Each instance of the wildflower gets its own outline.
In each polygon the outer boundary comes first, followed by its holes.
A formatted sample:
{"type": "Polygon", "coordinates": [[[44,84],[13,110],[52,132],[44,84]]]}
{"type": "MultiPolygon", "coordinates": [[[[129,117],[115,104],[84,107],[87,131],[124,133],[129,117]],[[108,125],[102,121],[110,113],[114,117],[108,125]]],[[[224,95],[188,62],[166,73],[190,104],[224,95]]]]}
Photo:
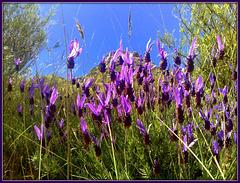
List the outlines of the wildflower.
{"type": "Polygon", "coordinates": [[[140,129],[140,134],[141,132],[144,136],[144,145],[149,145],[151,143],[151,139],[149,137],[149,132],[151,125],[151,123],[148,127],[148,129],[147,133],[144,125],[138,118],[137,120],[138,126],[136,127],[140,129]]]}
{"type": "Polygon", "coordinates": [[[84,93],[84,95],[85,93],[87,98],[90,97],[89,88],[95,80],[94,77],[92,80],[91,76],[85,84],[86,78],[85,78],[83,83],[82,90],[84,93]]]}
{"type": "Polygon", "coordinates": [[[47,131],[45,126],[42,122],[40,129],[41,127],[41,131],[35,124],[34,128],[36,132],[37,136],[40,141],[42,140],[42,145],[44,148],[46,144],[45,137],[45,131],[46,131],[48,136],[47,140],[49,141],[51,138],[51,132],[47,131]]]}
{"type": "Polygon", "coordinates": [[[33,82],[30,88],[29,87],[29,92],[30,96],[29,103],[30,105],[34,105],[33,94],[34,96],[34,87],[33,82]]]}
{"type": "Polygon", "coordinates": [[[182,88],[180,87],[175,89],[176,91],[176,97],[175,95],[176,103],[176,108],[177,120],[180,124],[183,123],[184,119],[185,119],[184,117],[182,103],[183,99],[183,95],[182,88]]]}
{"type": "Polygon", "coordinates": [[[177,50],[177,48],[174,49],[175,53],[174,62],[179,66],[181,63],[181,59],[178,55],[177,50]]]}
{"type": "Polygon", "coordinates": [[[226,130],[227,132],[231,132],[233,128],[233,124],[231,118],[230,120],[229,113],[227,112],[225,113],[227,120],[225,124],[226,130]]]}
{"type": "Polygon", "coordinates": [[[131,126],[131,120],[132,122],[130,113],[131,109],[131,105],[130,105],[128,100],[123,96],[121,96],[121,102],[123,107],[124,113],[125,111],[124,125],[127,129],[128,128],[131,126]]]}
{"type": "Polygon", "coordinates": [[[213,91],[214,85],[214,83],[216,79],[215,74],[214,76],[211,72],[209,79],[210,77],[211,87],[211,91],[213,91]]]}
{"type": "MultiPolygon", "coordinates": [[[[219,147],[218,142],[219,141],[215,141],[214,143],[214,137],[212,137],[212,145],[213,155],[216,156],[217,161],[219,162],[219,152],[221,151],[221,147],[219,147]]],[[[214,159],[212,160],[214,164],[216,164],[215,160],[214,159]]]]}
{"type": "Polygon", "coordinates": [[[20,81],[20,91],[23,92],[24,92],[24,88],[25,82],[24,84],[24,80],[23,78],[21,83],[20,81]]]}
{"type": "Polygon", "coordinates": [[[18,73],[19,70],[19,65],[22,61],[21,62],[19,57],[17,60],[14,58],[14,63],[15,61],[16,68],[15,68],[18,73]]]}
{"type": "Polygon", "coordinates": [[[77,102],[78,112],[78,116],[80,119],[83,115],[83,113],[82,109],[84,105],[84,103],[86,99],[86,95],[84,94],[80,102],[80,96],[78,93],[77,102]]]}
{"type": "Polygon", "coordinates": [[[210,125],[211,127],[210,123],[210,119],[212,115],[212,111],[210,107],[209,111],[208,113],[207,108],[205,108],[205,112],[203,116],[202,110],[201,108],[199,114],[201,118],[205,121],[205,129],[209,131],[210,129],[210,125]],[[205,114],[205,118],[204,116],[205,114]]]}
{"type": "Polygon", "coordinates": [[[170,138],[172,142],[177,142],[178,140],[177,136],[175,134],[177,134],[178,132],[175,128],[176,127],[174,122],[174,119],[172,120],[172,123],[173,123],[173,128],[172,128],[172,131],[168,130],[168,131],[170,131],[170,138]],[[174,131],[172,132],[172,131],[174,131]],[[173,133],[173,132],[175,132],[173,133]],[[174,134],[174,133],[176,133],[174,134]]]}
{"type": "Polygon", "coordinates": [[[83,47],[79,49],[79,43],[76,37],[74,41],[71,41],[70,45],[69,46],[69,50],[70,54],[67,61],[67,65],[68,69],[73,69],[74,67],[74,63],[75,65],[74,60],[75,58],[80,55],[83,49],[83,47]]]}
{"type": "Polygon", "coordinates": [[[55,102],[58,97],[58,94],[54,86],[52,89],[52,92],[50,100],[50,110],[51,114],[54,114],[56,111],[56,107],[55,102]]]}
{"type": "Polygon", "coordinates": [[[216,119],[216,123],[214,126],[214,122],[210,123],[211,130],[210,131],[212,136],[215,136],[216,134],[217,128],[219,125],[218,126],[218,122],[216,119]]]}
{"type": "Polygon", "coordinates": [[[96,155],[98,158],[101,154],[100,141],[101,143],[104,133],[102,130],[101,136],[99,142],[97,140],[91,133],[89,133],[92,138],[92,139],[95,144],[95,149],[96,155]]]}
{"type": "Polygon", "coordinates": [[[211,67],[213,67],[213,69],[216,65],[216,59],[219,53],[217,52],[215,56],[214,57],[214,52],[213,54],[215,45],[214,43],[212,50],[212,58],[211,67]]]}
{"type": "Polygon", "coordinates": [[[99,126],[100,125],[102,124],[102,119],[101,114],[102,106],[100,103],[96,109],[95,108],[92,104],[88,103],[84,104],[88,106],[88,107],[92,112],[92,116],[93,120],[96,120],[99,126]]]}
{"type": "Polygon", "coordinates": [[[150,56],[150,52],[152,48],[153,44],[153,42],[149,47],[150,41],[151,43],[151,38],[150,38],[146,46],[145,58],[145,62],[147,63],[151,62],[150,56]]]}
{"type": "Polygon", "coordinates": [[[194,44],[196,43],[197,35],[192,42],[188,57],[187,58],[187,62],[186,66],[187,68],[187,72],[189,73],[193,72],[194,68],[194,64],[193,60],[197,55],[198,54],[193,54],[194,49],[198,47],[200,45],[194,44]]]}
{"type": "Polygon", "coordinates": [[[204,85],[203,84],[201,75],[200,75],[197,81],[197,88],[195,96],[196,107],[200,107],[201,105],[201,98],[203,94],[203,89],[204,85]]]}
{"type": "Polygon", "coordinates": [[[84,137],[84,141],[85,145],[89,145],[91,142],[91,140],[88,132],[86,123],[82,117],[81,118],[81,129],[84,137]]]}
{"type": "Polygon", "coordinates": [[[224,98],[223,97],[223,102],[225,105],[228,101],[227,92],[228,94],[228,87],[226,86],[225,85],[224,89],[221,89],[220,87],[220,92],[222,93],[224,98]]]}
{"type": "Polygon", "coordinates": [[[234,141],[237,145],[237,136],[238,138],[236,131],[234,134],[234,141]]]}
{"type": "Polygon", "coordinates": [[[17,108],[19,116],[22,117],[23,110],[23,106],[19,104],[21,103],[19,101],[18,104],[17,108]]]}
{"type": "Polygon", "coordinates": [[[103,73],[106,71],[106,66],[104,58],[105,60],[105,56],[103,56],[102,60],[99,64],[99,70],[102,74],[103,73]]]}
{"type": "Polygon", "coordinates": [[[223,51],[225,42],[225,37],[223,36],[224,41],[222,45],[222,43],[221,39],[219,35],[217,35],[218,48],[220,49],[218,49],[219,53],[219,60],[222,60],[224,56],[224,49],[223,51]]]}
{"type": "Polygon", "coordinates": [[[8,78],[8,92],[11,92],[12,90],[12,78],[10,78],[12,77],[8,78]]]}
{"type": "Polygon", "coordinates": [[[166,58],[167,54],[164,50],[163,45],[162,46],[160,49],[160,44],[158,38],[157,40],[157,47],[159,54],[161,58],[160,65],[159,64],[160,70],[165,70],[167,66],[167,59],[166,58]]]}
{"type": "Polygon", "coordinates": [[[79,88],[80,86],[80,80],[78,79],[76,84],[76,88],[79,88]]]}
{"type": "Polygon", "coordinates": [[[153,169],[153,173],[156,175],[158,175],[160,171],[160,166],[158,162],[158,157],[157,155],[154,161],[153,169]]]}
{"type": "Polygon", "coordinates": [[[228,63],[232,71],[232,80],[235,81],[237,80],[237,71],[233,69],[233,68],[229,61],[228,62],[228,63]]]}
{"type": "MultiPolygon", "coordinates": [[[[187,135],[185,135],[183,141],[184,142],[182,150],[183,154],[184,162],[183,161],[183,160],[181,157],[180,160],[181,164],[182,163],[188,163],[188,149],[186,145],[187,145],[187,135]]],[[[188,146],[190,148],[193,146],[198,139],[195,139],[195,140],[191,142],[188,146]]]]}

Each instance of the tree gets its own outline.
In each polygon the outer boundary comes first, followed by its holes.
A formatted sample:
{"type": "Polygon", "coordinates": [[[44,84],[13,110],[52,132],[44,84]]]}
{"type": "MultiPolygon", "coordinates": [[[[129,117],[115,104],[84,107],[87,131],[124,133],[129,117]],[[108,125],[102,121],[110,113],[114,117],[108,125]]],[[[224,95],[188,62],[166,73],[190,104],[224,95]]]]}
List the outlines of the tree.
{"type": "MultiPolygon", "coordinates": [[[[217,64],[215,68],[215,72],[217,72],[218,79],[220,87],[229,86],[231,83],[231,74],[232,72],[228,64],[228,60],[232,65],[235,70],[237,66],[237,16],[238,8],[237,3],[211,4],[213,3],[200,3],[194,4],[188,3],[186,4],[178,4],[174,5],[175,15],[180,21],[180,28],[181,36],[180,45],[177,46],[179,51],[183,58],[186,58],[188,54],[189,48],[193,39],[197,34],[197,43],[200,46],[197,48],[198,56],[194,59],[195,65],[195,70],[193,74],[197,75],[201,74],[204,80],[207,81],[210,72],[214,73],[214,71],[211,67],[212,53],[212,48],[215,43],[215,54],[218,47],[217,38],[216,40],[218,34],[222,39],[224,35],[226,40],[224,50],[225,54],[223,60],[217,60],[217,64]]],[[[166,43],[172,51],[176,46],[176,41],[171,34],[166,31],[164,35],[159,34],[159,38],[161,42],[166,43]]]]}
{"type": "Polygon", "coordinates": [[[52,7],[48,14],[42,17],[39,5],[31,3],[26,4],[14,3],[3,3],[3,71],[4,75],[12,75],[16,74],[14,62],[14,58],[19,58],[22,62],[20,65],[20,73],[26,73],[27,69],[32,65],[35,56],[39,54],[40,51],[48,47],[46,46],[48,33],[47,30],[48,26],[52,24],[51,18],[54,14],[52,7]]]}

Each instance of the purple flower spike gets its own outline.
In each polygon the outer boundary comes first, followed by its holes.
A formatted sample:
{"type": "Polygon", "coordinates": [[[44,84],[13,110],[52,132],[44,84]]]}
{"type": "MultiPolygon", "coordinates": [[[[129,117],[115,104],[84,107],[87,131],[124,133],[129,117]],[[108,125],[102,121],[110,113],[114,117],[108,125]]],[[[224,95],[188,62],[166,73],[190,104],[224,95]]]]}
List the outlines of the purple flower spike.
{"type": "Polygon", "coordinates": [[[81,129],[84,137],[84,141],[85,145],[89,145],[91,141],[90,136],[89,136],[86,123],[82,117],[81,118],[81,129]]]}
{"type": "Polygon", "coordinates": [[[24,87],[25,83],[23,78],[21,83],[20,81],[20,91],[23,92],[24,92],[24,87]]]}
{"type": "Polygon", "coordinates": [[[55,88],[53,88],[50,100],[50,105],[54,105],[57,98],[58,98],[58,94],[55,88]]]}
{"type": "Polygon", "coordinates": [[[86,99],[86,95],[84,94],[80,102],[80,96],[78,93],[77,101],[78,113],[78,117],[81,118],[83,114],[82,113],[82,109],[84,105],[84,103],[86,99]]]}
{"type": "Polygon", "coordinates": [[[37,134],[39,140],[40,140],[42,139],[40,138],[45,139],[45,137],[44,133],[46,129],[47,128],[43,128],[45,127],[43,123],[42,122],[40,129],[41,127],[41,132],[40,130],[35,124],[34,128],[37,134]]]}
{"type": "Polygon", "coordinates": [[[12,78],[10,76],[8,79],[8,92],[11,92],[12,90],[12,78]]]}
{"type": "MultiPolygon", "coordinates": [[[[180,162],[183,164],[184,163],[188,163],[188,148],[186,147],[187,143],[187,135],[185,135],[183,141],[184,142],[182,150],[183,154],[184,162],[182,158],[180,158],[180,162]]],[[[194,145],[197,140],[196,138],[195,140],[191,142],[188,146],[190,148],[194,145]]]]}
{"type": "Polygon", "coordinates": [[[219,54],[219,59],[222,60],[224,56],[224,50],[223,52],[225,41],[225,37],[223,36],[224,41],[222,45],[222,43],[221,39],[219,35],[217,35],[218,48],[219,54]]]}
{"type": "Polygon", "coordinates": [[[150,56],[150,52],[153,45],[153,42],[149,47],[150,41],[151,43],[151,38],[150,38],[146,46],[145,59],[145,63],[147,63],[151,62],[150,56]]]}
{"type": "Polygon", "coordinates": [[[79,43],[77,39],[76,37],[74,41],[71,41],[70,45],[69,46],[69,53],[70,53],[69,57],[67,61],[67,65],[68,69],[73,69],[74,67],[74,59],[81,54],[81,53],[83,49],[83,47],[79,49],[79,43]]]}
{"type": "Polygon", "coordinates": [[[17,109],[20,117],[22,117],[23,108],[22,104],[21,106],[19,101],[18,104],[17,109]]]}
{"type": "Polygon", "coordinates": [[[102,130],[101,136],[99,142],[97,140],[90,132],[90,136],[91,136],[93,141],[95,144],[95,149],[96,155],[98,158],[101,154],[101,150],[100,146],[99,146],[104,134],[104,133],[102,130]]]}
{"type": "Polygon", "coordinates": [[[141,132],[144,136],[144,145],[149,145],[151,141],[151,139],[149,137],[149,132],[151,125],[152,124],[149,125],[147,133],[144,125],[138,118],[137,120],[138,126],[136,127],[140,129],[140,134],[141,132]]]}
{"type": "Polygon", "coordinates": [[[64,124],[64,119],[62,118],[60,123],[59,121],[59,125],[60,129],[62,129],[64,124]]]}
{"type": "Polygon", "coordinates": [[[187,72],[189,73],[193,72],[194,68],[194,64],[193,60],[197,55],[198,54],[193,54],[195,48],[196,48],[200,45],[195,44],[196,42],[197,36],[196,36],[193,41],[191,45],[191,46],[188,57],[187,58],[187,65],[186,63],[187,72]]]}
{"type": "Polygon", "coordinates": [[[174,49],[175,53],[174,62],[179,66],[181,63],[181,59],[178,55],[177,50],[177,48],[174,49]]]}
{"type": "Polygon", "coordinates": [[[233,73],[232,74],[232,79],[234,82],[237,78],[237,71],[233,69],[233,68],[229,61],[228,62],[228,63],[233,73]]]}
{"type": "Polygon", "coordinates": [[[220,92],[222,93],[224,98],[223,97],[223,102],[225,105],[228,101],[227,92],[228,94],[228,87],[226,86],[225,85],[224,89],[221,89],[220,87],[220,92]]]}
{"type": "Polygon", "coordinates": [[[22,61],[21,62],[19,57],[16,61],[15,57],[14,60],[16,66],[16,70],[18,73],[19,69],[19,65],[22,61]]]}

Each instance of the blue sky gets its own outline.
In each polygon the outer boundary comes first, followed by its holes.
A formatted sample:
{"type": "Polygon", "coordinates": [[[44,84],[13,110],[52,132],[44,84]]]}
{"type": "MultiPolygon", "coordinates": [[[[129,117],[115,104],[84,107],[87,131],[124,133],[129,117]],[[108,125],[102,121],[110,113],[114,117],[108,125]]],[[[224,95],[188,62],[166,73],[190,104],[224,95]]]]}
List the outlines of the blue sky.
{"type": "MultiPolygon", "coordinates": [[[[77,77],[85,75],[88,72],[102,60],[102,55],[107,55],[110,51],[114,51],[118,49],[122,38],[124,51],[128,47],[129,51],[136,51],[140,54],[144,55],[147,43],[150,38],[155,42],[158,37],[158,31],[164,34],[164,25],[171,34],[175,29],[174,37],[178,39],[180,38],[179,27],[179,21],[172,15],[173,9],[173,5],[164,3],[156,4],[157,3],[146,4],[142,3],[136,4],[122,3],[124,4],[110,3],[86,4],[88,3],[75,4],[71,3],[67,4],[40,4],[43,16],[53,6],[56,10],[56,15],[52,18],[56,23],[48,28],[49,37],[48,40],[48,45],[50,48],[54,46],[58,40],[62,40],[58,48],[53,48],[50,54],[45,50],[40,53],[37,64],[40,75],[44,75],[53,74],[54,67],[57,74],[63,77],[66,77],[66,54],[64,38],[64,34],[62,26],[62,9],[63,11],[64,21],[66,30],[67,44],[68,49],[70,41],[76,37],[79,41],[80,46],[83,46],[83,51],[81,55],[75,59],[75,67],[72,74],[77,77]],[[83,30],[85,39],[85,46],[78,30],[75,20],[79,22],[83,30]],[[128,29],[129,15],[129,9],[131,8],[132,31],[130,38],[128,37],[129,27],[128,29]],[[63,53],[64,55],[63,61],[61,58],[63,53]]],[[[155,43],[151,52],[150,52],[152,61],[159,67],[160,57],[157,57],[158,53],[155,43]]],[[[35,71],[35,65],[32,68],[34,75],[35,71]]],[[[167,46],[165,49],[168,52],[167,46]]]]}

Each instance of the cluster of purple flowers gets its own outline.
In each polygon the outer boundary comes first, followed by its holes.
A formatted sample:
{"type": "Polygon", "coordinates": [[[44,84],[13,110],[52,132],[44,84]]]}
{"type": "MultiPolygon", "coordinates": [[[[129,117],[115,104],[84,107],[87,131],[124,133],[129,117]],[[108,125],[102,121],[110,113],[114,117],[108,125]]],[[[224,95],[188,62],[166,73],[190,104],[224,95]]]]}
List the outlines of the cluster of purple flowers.
{"type": "MultiPolygon", "coordinates": [[[[115,53],[110,53],[109,76],[109,83],[102,82],[104,87],[100,93],[100,86],[93,86],[95,78],[84,79],[82,86],[80,88],[80,80],[76,82],[75,77],[71,78],[72,85],[76,85],[78,94],[76,99],[73,94],[70,106],[74,116],[79,119],[84,144],[87,146],[93,141],[95,145],[96,157],[101,156],[102,152],[100,147],[100,143],[105,136],[110,138],[114,144],[117,141],[109,137],[109,124],[114,123],[112,116],[112,111],[116,111],[118,124],[123,124],[125,128],[138,128],[144,137],[143,144],[147,146],[151,144],[150,131],[151,123],[145,119],[143,114],[153,110],[167,110],[173,102],[174,114],[167,114],[172,117],[172,123],[173,127],[168,134],[171,141],[177,144],[179,136],[185,144],[180,148],[182,152],[181,163],[188,163],[189,159],[188,148],[192,148],[197,140],[193,135],[194,128],[198,128],[206,133],[210,133],[212,137],[212,147],[213,153],[218,159],[219,153],[223,147],[230,147],[230,137],[234,130],[233,118],[237,115],[235,111],[237,107],[234,101],[229,101],[228,96],[228,86],[218,89],[215,84],[216,78],[212,73],[210,74],[211,92],[210,96],[205,95],[206,89],[201,75],[195,80],[191,74],[194,69],[194,58],[198,55],[193,52],[200,45],[196,45],[197,35],[193,40],[186,63],[186,69],[181,67],[182,61],[175,48],[174,66],[171,72],[167,70],[167,55],[162,44],[161,48],[158,39],[155,44],[161,58],[159,68],[162,73],[155,88],[155,80],[152,73],[153,66],[151,61],[150,52],[153,47],[154,43],[150,44],[151,38],[147,44],[144,59],[139,54],[140,64],[135,68],[134,66],[135,62],[133,58],[133,53],[130,53],[127,47],[124,53],[121,40],[120,47],[115,53]],[[93,129],[88,129],[90,122],[86,120],[89,116],[97,125],[101,131],[99,142],[96,138],[97,133],[89,132],[93,129]],[[192,114],[193,108],[199,112],[200,125],[202,123],[202,129],[193,122],[192,114]],[[132,116],[135,108],[138,114],[136,122],[132,116]],[[115,64],[118,58],[118,65],[121,67],[119,72],[115,70],[115,64]],[[220,120],[219,110],[224,115],[220,120]],[[91,93],[90,88],[92,87],[95,93],[91,93]],[[145,127],[149,126],[147,132],[145,127]],[[202,110],[205,105],[205,111],[202,110]],[[154,105],[158,103],[162,105],[154,105]]],[[[56,89],[56,84],[51,89],[48,84],[44,84],[44,78],[36,79],[37,84],[34,84],[36,78],[33,78],[29,90],[29,102],[31,110],[34,108],[34,89],[38,89],[41,94],[42,99],[45,99],[45,103],[41,102],[40,106],[43,112],[45,124],[42,123],[40,129],[36,126],[34,126],[38,139],[42,140],[43,146],[46,146],[45,135],[49,143],[51,139],[51,128],[58,120],[59,133],[61,144],[64,144],[64,138],[68,132],[64,128],[64,119],[60,116],[60,112],[65,107],[57,108],[57,99],[63,100],[56,89]]],[[[74,69],[74,59],[81,54],[83,48],[79,48],[79,43],[77,39],[71,42],[69,48],[70,54],[67,61],[67,65],[68,69],[74,69]]],[[[216,67],[216,58],[223,59],[224,55],[224,47],[219,36],[217,36],[217,40],[219,49],[214,57],[214,45],[212,49],[212,66],[216,67]]],[[[104,73],[107,71],[105,55],[99,65],[99,72],[104,73]]],[[[156,157],[153,167],[155,176],[159,173],[160,169],[158,162],[158,157],[156,157]]],[[[232,65],[228,63],[233,73],[232,79],[237,83],[237,71],[233,69],[232,65]]],[[[20,83],[20,91],[24,93],[25,82],[23,79],[20,83]]],[[[12,79],[9,77],[8,91],[12,92],[12,79]]],[[[19,103],[17,109],[20,116],[22,115],[22,107],[19,103]]],[[[16,62],[16,70],[19,70],[20,58],[16,62]]],[[[236,143],[236,132],[234,136],[236,143]]]]}

